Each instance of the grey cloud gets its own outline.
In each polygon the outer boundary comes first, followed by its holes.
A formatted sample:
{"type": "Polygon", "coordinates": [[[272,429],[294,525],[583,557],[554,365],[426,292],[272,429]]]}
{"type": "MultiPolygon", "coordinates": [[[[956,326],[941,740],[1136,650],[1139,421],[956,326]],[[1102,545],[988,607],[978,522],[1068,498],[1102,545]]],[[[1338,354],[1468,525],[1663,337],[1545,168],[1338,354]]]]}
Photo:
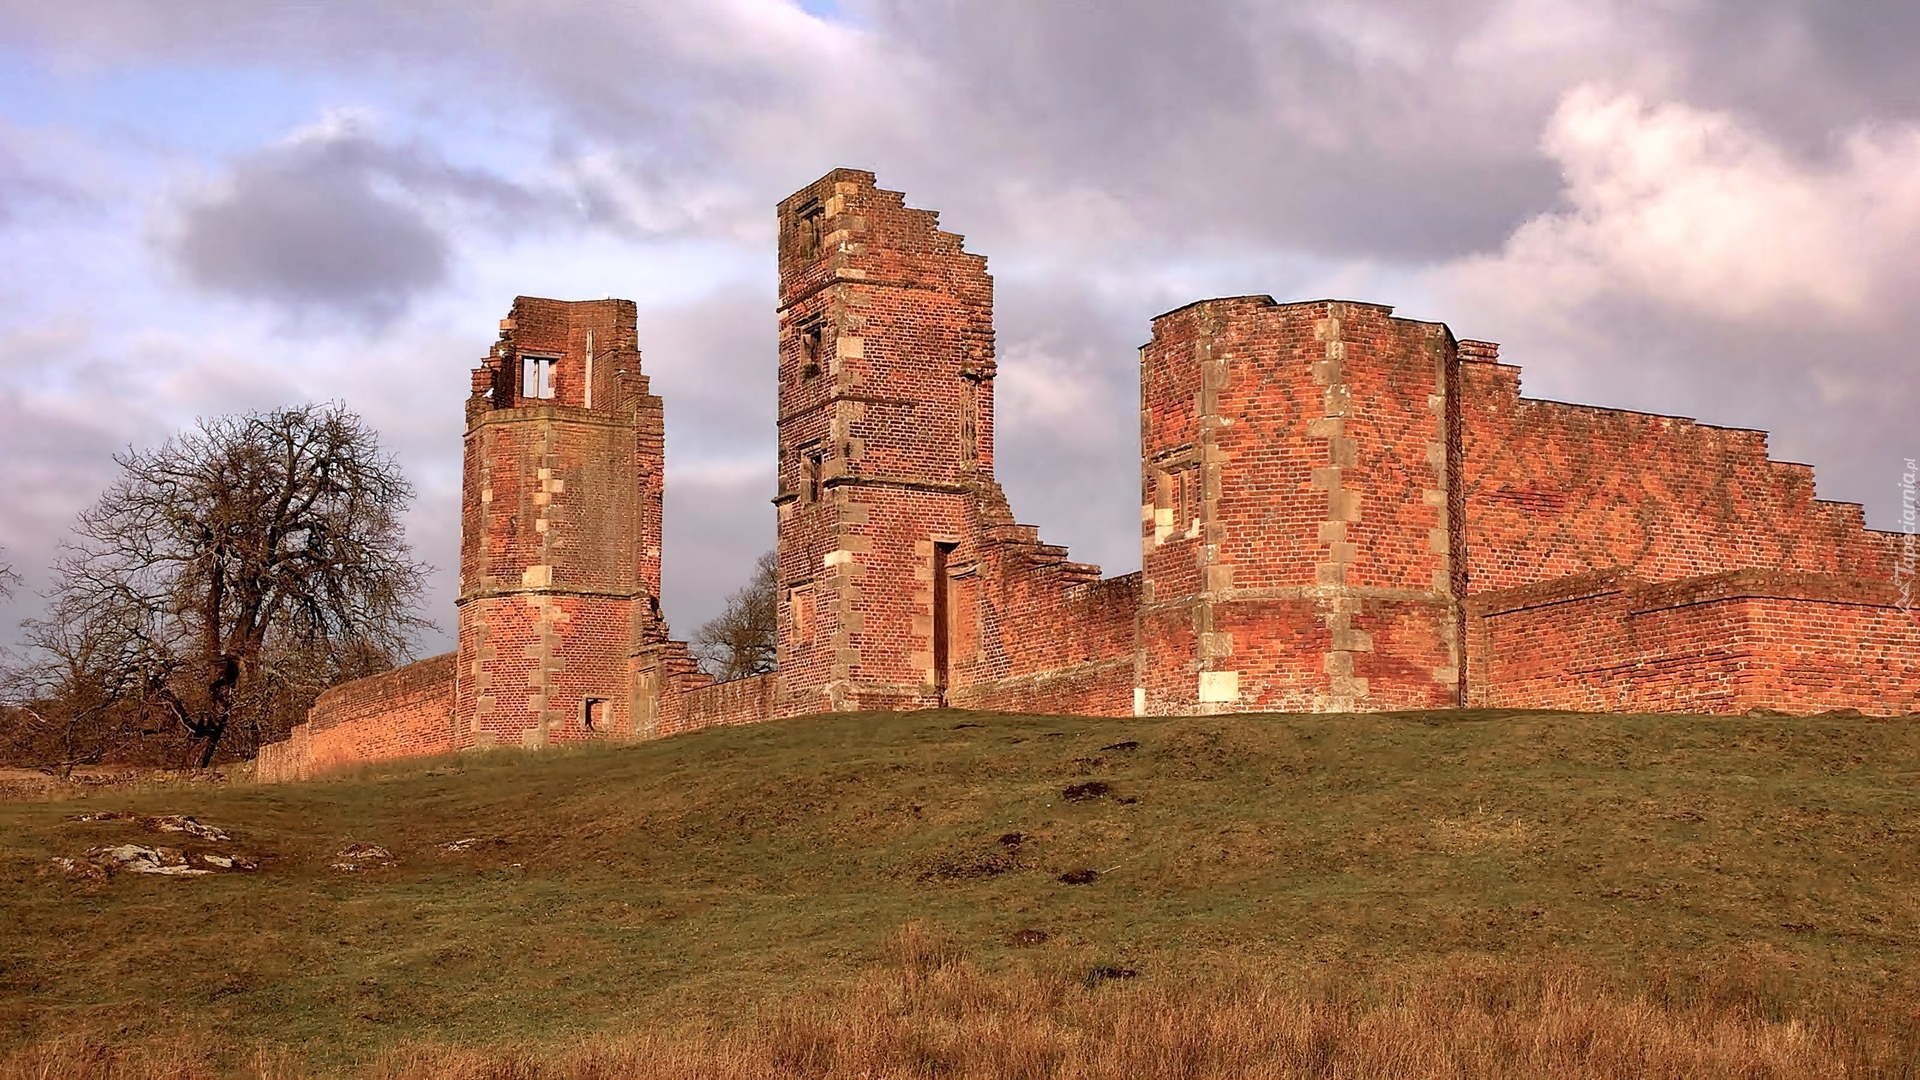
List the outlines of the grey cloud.
{"type": "Polygon", "coordinates": [[[996,473],[1019,520],[1039,526],[1047,541],[1069,545],[1074,560],[1098,563],[1109,576],[1139,568],[1139,496],[1138,345],[1147,335],[1149,311],[1135,311],[1070,284],[1002,277],[997,288],[996,473]],[[1068,401],[1048,402],[1042,395],[1051,387],[1068,392],[1068,401]]]}
{"type": "MultiPolygon", "coordinates": [[[[1920,19],[1909,0],[1864,0],[1839,6],[1808,0],[1714,0],[1654,6],[1620,1],[1558,7],[1491,0],[1370,0],[1354,3],[1120,0],[1095,5],[988,0],[844,0],[865,44],[855,60],[810,54],[820,43],[764,30],[734,8],[656,4],[252,5],[206,0],[170,5],[164,18],[123,0],[53,6],[0,0],[0,20],[15,36],[79,52],[268,57],[333,71],[384,54],[433,71],[491,109],[540,102],[565,116],[554,150],[561,157],[600,150],[647,200],[683,209],[708,197],[711,206],[637,225],[737,237],[774,199],[835,164],[871,165],[950,210],[990,222],[1005,182],[1097,188],[1138,209],[1137,227],[1174,243],[1307,248],[1330,256],[1426,261],[1494,247],[1515,225],[1553,204],[1558,178],[1537,147],[1540,126],[1568,85],[1593,79],[1762,111],[1814,142],[1839,123],[1920,107],[1920,67],[1908,62],[1920,19]],[[1531,31],[1489,44],[1506,21],[1530,18],[1531,31]],[[1616,32],[1565,23],[1575,11],[1616,32]]],[[[603,223],[631,227],[632,207],[590,182],[579,193],[587,213],[603,223]]]]}
{"type": "Polygon", "coordinates": [[[1920,6],[1905,0],[1742,0],[1684,8],[1676,18],[1676,34],[1686,42],[1689,62],[1682,90],[1699,104],[1738,108],[1805,153],[1816,156],[1832,149],[1831,131],[1863,122],[1920,115],[1920,66],[1912,61],[1920,39],[1920,6]]]}
{"type": "Polygon", "coordinates": [[[526,211],[538,205],[537,197],[498,178],[442,164],[416,148],[392,146],[351,130],[315,134],[257,152],[235,164],[223,190],[182,207],[176,233],[169,239],[170,253],[191,282],[211,290],[296,310],[325,309],[346,312],[376,326],[398,315],[413,297],[442,283],[448,274],[449,243],[425,205],[430,201],[451,202],[504,214],[526,211]]]}
{"type": "Polygon", "coordinates": [[[638,327],[645,371],[665,410],[667,469],[664,510],[662,605],[675,634],[684,638],[721,610],[725,597],[747,581],[755,558],[774,543],[775,515],[771,500],[775,492],[777,331],[770,265],[765,290],[733,286],[691,304],[664,306],[641,304],[638,327]]]}
{"type": "Polygon", "coordinates": [[[1477,95],[1445,57],[1487,4],[1444,4],[1444,19],[1428,5],[1380,4],[1341,6],[1339,18],[1357,18],[1370,11],[1404,26],[1415,54],[1403,64],[1367,55],[1310,18],[1308,5],[1280,7],[1225,0],[1176,7],[1142,0],[1098,8],[982,0],[945,6],[942,20],[927,19],[918,3],[877,3],[869,10],[881,26],[933,63],[951,84],[939,129],[976,160],[974,179],[1017,173],[1048,184],[1093,186],[1141,209],[1141,227],[1180,242],[1250,247],[1280,243],[1326,252],[1412,259],[1437,257],[1495,244],[1513,224],[1551,202],[1556,178],[1535,152],[1536,119],[1550,111],[1552,98],[1515,87],[1503,99],[1477,95]]]}
{"type": "Polygon", "coordinates": [[[703,461],[765,462],[769,471],[765,499],[773,497],[771,473],[775,451],[777,328],[770,259],[765,291],[736,285],[689,304],[664,307],[642,304],[638,324],[644,367],[653,389],[665,402],[669,464],[703,461]]]}

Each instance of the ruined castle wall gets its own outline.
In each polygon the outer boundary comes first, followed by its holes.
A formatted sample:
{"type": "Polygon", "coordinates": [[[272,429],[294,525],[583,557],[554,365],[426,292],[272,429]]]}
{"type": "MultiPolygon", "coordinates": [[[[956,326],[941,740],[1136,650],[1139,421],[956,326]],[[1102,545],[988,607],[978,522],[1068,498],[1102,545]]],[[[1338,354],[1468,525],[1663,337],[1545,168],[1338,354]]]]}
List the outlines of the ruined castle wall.
{"type": "Polygon", "coordinates": [[[455,657],[451,652],[331,688],[318,697],[306,723],[296,726],[289,740],[262,748],[256,763],[255,779],[264,783],[304,780],[325,772],[363,762],[445,753],[455,750],[453,719],[455,657]]]}
{"type": "Polygon", "coordinates": [[[782,592],[779,652],[789,713],[848,707],[919,707],[940,700],[933,621],[935,544],[948,562],[974,559],[969,510],[976,488],[991,485],[991,455],[979,452],[983,411],[990,429],[992,361],[991,282],[982,257],[965,252],[961,237],[938,229],[937,214],[906,207],[902,194],[878,189],[869,173],[839,169],[783,201],[780,208],[780,462],[778,575],[782,592]]]}
{"type": "Polygon", "coordinates": [[[1890,587],[1848,577],[1744,570],[1652,584],[1615,572],[1598,572],[1474,596],[1469,602],[1470,703],[1477,706],[1735,714],[1759,707],[1805,713],[1852,707],[1873,715],[1898,715],[1920,710],[1920,619],[1900,610],[1890,587]]]}
{"type": "Polygon", "coordinates": [[[1447,705],[1458,693],[1448,520],[1448,396],[1453,342],[1442,326],[1392,318],[1389,307],[1347,303],[1276,304],[1266,296],[1200,302],[1159,317],[1142,356],[1143,450],[1142,507],[1145,576],[1141,609],[1142,709],[1152,713],[1252,709],[1343,710],[1447,705]]]}
{"type": "Polygon", "coordinates": [[[501,339],[474,375],[474,396],[468,401],[459,613],[460,698],[456,705],[461,745],[526,745],[634,733],[646,720],[634,690],[631,658],[643,643],[665,637],[658,612],[664,426],[659,399],[649,393],[635,342],[635,307],[628,301],[567,302],[520,296],[501,328],[501,339]],[[528,364],[542,365],[548,397],[528,374],[528,364]]]}
{"type": "Polygon", "coordinates": [[[1052,698],[1080,710],[1129,711],[1133,585],[1100,587],[1097,568],[1076,564],[1015,521],[993,476],[994,374],[991,280],[983,257],[966,252],[960,236],[939,229],[936,214],[906,206],[902,194],[875,188],[871,174],[840,169],[781,203],[780,536],[782,711],[788,714],[832,708],[912,708],[988,697],[1000,683],[1073,667],[1052,698]]]}
{"type": "Polygon", "coordinates": [[[674,735],[707,728],[758,722],[776,717],[780,676],[775,672],[717,683],[701,678],[685,680],[669,697],[670,702],[654,735],[674,735]]]}
{"type": "Polygon", "coordinates": [[[1029,713],[1118,716],[1133,715],[1136,666],[1135,629],[1141,582],[1140,573],[1099,580],[1096,568],[1063,560],[1036,564],[1026,561],[1024,548],[987,560],[979,570],[956,579],[957,610],[979,615],[957,626],[953,644],[961,674],[946,697],[953,707],[1029,713]]]}
{"type": "Polygon", "coordinates": [[[1653,582],[1749,568],[1891,580],[1891,536],[1866,531],[1859,505],[1817,500],[1811,467],[1768,460],[1765,432],[1702,425],[1690,419],[1521,398],[1518,368],[1497,363],[1497,347],[1480,341],[1461,343],[1466,548],[1471,592],[1509,588],[1595,570],[1617,570],[1653,582]]]}

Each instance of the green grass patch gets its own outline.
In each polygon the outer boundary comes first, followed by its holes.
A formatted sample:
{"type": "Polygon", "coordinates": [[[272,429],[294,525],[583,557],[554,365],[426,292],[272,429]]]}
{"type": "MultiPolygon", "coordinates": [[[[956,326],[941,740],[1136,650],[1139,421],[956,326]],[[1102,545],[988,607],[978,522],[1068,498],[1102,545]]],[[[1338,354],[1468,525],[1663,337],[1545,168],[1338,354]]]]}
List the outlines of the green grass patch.
{"type": "Polygon", "coordinates": [[[764,1004],[853,984],[909,921],[934,927],[985,972],[1122,966],[1165,981],[1251,963],[1302,980],[1338,968],[1375,974],[1463,959],[1559,963],[1615,973],[1626,991],[1683,998],[1706,971],[1744,965],[1777,989],[1754,1000],[1783,1018],[1815,1001],[1912,993],[1920,942],[1920,724],[1819,718],[1726,719],[1522,713],[1087,719],[939,712],[823,716],[700,733],[654,743],[483,754],[395,764],[324,782],[272,787],[190,787],[0,805],[0,1049],[76,1033],[129,1042],[190,1028],[235,1047],[286,1046],[323,1067],[348,1067],[403,1044],[553,1045],[690,1017],[748,1025],[764,1004]],[[51,860],[116,843],[185,845],[258,857],[253,874],[75,880],[51,860]],[[222,845],[77,816],[107,810],[190,815],[233,835],[222,845]],[[393,865],[347,873],[330,867],[353,842],[389,849],[393,865]]]}

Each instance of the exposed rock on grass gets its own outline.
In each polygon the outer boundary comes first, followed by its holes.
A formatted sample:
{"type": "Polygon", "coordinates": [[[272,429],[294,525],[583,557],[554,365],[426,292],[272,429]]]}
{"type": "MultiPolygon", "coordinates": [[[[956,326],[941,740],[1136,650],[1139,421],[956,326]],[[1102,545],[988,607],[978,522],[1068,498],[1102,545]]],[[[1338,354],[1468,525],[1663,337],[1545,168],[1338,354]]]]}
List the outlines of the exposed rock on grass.
{"type": "Polygon", "coordinates": [[[336,855],[336,861],[330,864],[330,869],[345,872],[355,872],[389,866],[397,861],[388,850],[377,845],[358,843],[353,843],[340,850],[336,855]]]}
{"type": "Polygon", "coordinates": [[[223,830],[201,823],[189,815],[162,815],[154,816],[110,811],[80,815],[72,820],[80,822],[126,821],[154,831],[184,833],[197,838],[215,842],[229,842],[233,838],[223,830]]]}
{"type": "Polygon", "coordinates": [[[171,876],[202,876],[220,872],[249,871],[257,868],[256,860],[243,856],[180,850],[176,848],[127,844],[92,847],[80,858],[54,858],[53,864],[68,875],[84,879],[99,879],[118,873],[153,874],[171,876]]]}

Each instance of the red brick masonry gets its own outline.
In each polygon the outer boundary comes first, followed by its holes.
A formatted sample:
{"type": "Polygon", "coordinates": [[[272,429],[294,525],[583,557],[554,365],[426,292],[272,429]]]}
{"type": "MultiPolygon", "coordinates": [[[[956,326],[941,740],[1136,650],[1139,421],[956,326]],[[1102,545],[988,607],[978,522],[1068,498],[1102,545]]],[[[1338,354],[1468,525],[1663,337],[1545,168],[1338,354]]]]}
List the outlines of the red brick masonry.
{"type": "Polygon", "coordinates": [[[1198,301],[1155,318],[1140,360],[1142,572],[1109,579],[1016,521],[994,474],[994,287],[984,258],[865,172],[837,169],[779,204],[778,673],[719,685],[700,673],[659,616],[664,414],[642,371],[631,302],[517,299],[468,396],[458,652],[329,691],[289,742],[262,751],[260,776],[294,780],[348,762],[486,746],[647,737],[829,709],[956,707],[1102,715],[1478,706],[1731,713],[1757,708],[1897,714],[1920,709],[1920,621],[1894,591],[1896,535],[1865,530],[1859,505],[1817,501],[1810,467],[1768,460],[1764,432],[1718,428],[1680,418],[1527,399],[1493,343],[1457,340],[1446,325],[1395,318],[1386,305],[1247,296],[1198,301]]]}
{"type": "Polygon", "coordinates": [[[1469,602],[1469,703],[1477,706],[1612,711],[1731,713],[1762,705],[1783,711],[1814,712],[1849,706],[1871,715],[1912,712],[1914,673],[1920,669],[1920,641],[1911,616],[1899,611],[1894,587],[1827,575],[1742,570],[1655,585],[1615,572],[1597,572],[1473,596],[1469,602]]]}
{"type": "Polygon", "coordinates": [[[302,780],[333,769],[376,760],[443,753],[454,750],[453,703],[454,654],[448,653],[329,689],[318,698],[306,723],[295,726],[288,741],[262,747],[256,761],[256,776],[263,782],[302,780]]]}

